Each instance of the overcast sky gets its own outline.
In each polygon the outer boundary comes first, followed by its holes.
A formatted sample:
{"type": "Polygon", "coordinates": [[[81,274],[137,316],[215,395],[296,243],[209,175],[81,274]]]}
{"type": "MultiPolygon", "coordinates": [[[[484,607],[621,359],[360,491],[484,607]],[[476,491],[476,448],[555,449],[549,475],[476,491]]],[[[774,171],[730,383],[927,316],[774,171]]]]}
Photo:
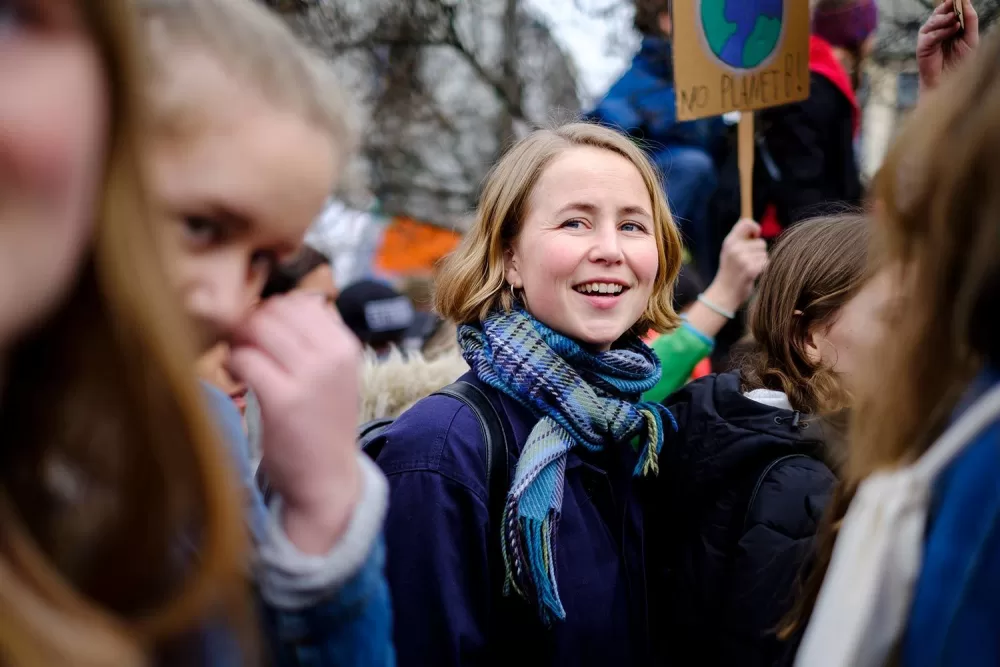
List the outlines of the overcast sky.
{"type": "Polygon", "coordinates": [[[574,60],[579,73],[582,102],[588,108],[627,67],[638,44],[638,37],[632,30],[631,0],[528,0],[529,4],[537,10],[538,14],[552,29],[555,37],[574,60]]]}

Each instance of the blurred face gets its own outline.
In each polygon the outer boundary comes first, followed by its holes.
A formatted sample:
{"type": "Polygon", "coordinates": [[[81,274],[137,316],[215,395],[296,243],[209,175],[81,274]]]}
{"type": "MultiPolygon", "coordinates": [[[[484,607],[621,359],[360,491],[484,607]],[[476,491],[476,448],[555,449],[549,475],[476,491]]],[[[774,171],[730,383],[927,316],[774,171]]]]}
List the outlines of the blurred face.
{"type": "Polygon", "coordinates": [[[856,295],[843,306],[832,323],[811,332],[811,341],[807,346],[807,352],[814,362],[818,360],[838,374],[847,390],[853,392],[858,389],[860,373],[872,366],[876,351],[885,334],[885,328],[897,294],[897,273],[884,270],[875,275],[856,295]]]}
{"type": "Polygon", "coordinates": [[[85,253],[94,221],[100,183],[103,176],[108,115],[106,82],[97,51],[86,31],[75,0],[0,0],[0,350],[50,313],[68,293],[85,253]]]}
{"type": "Polygon", "coordinates": [[[543,172],[531,194],[518,237],[506,257],[506,280],[520,291],[525,308],[546,325],[570,337],[605,351],[641,318],[651,297],[659,266],[659,254],[655,240],[651,198],[638,170],[626,159],[604,149],[574,146],[555,158],[543,172]]]}
{"type": "Polygon", "coordinates": [[[323,205],[337,176],[334,150],[329,134],[305,121],[301,115],[274,107],[255,91],[228,75],[211,56],[188,50],[171,61],[173,84],[162,84],[170,90],[154,91],[154,95],[197,100],[197,108],[184,136],[159,136],[153,156],[155,194],[170,215],[166,236],[170,258],[168,268],[206,348],[225,337],[247,317],[275,263],[293,256],[306,232],[323,205]]]}

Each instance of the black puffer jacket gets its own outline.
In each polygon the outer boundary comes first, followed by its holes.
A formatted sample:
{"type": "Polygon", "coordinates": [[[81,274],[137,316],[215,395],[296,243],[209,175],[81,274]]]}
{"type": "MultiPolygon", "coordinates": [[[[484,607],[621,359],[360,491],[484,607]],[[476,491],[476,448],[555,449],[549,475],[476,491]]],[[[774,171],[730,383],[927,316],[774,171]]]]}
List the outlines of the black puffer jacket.
{"type": "Polygon", "coordinates": [[[693,382],[666,401],[679,422],[678,439],[663,449],[659,488],[668,523],[658,532],[663,565],[660,576],[664,644],[660,650],[665,665],[689,667],[777,665],[784,649],[773,632],[794,599],[794,583],[810,549],[817,525],[836,478],[824,461],[825,426],[793,412],[770,407],[743,397],[737,374],[722,374],[693,382]]]}

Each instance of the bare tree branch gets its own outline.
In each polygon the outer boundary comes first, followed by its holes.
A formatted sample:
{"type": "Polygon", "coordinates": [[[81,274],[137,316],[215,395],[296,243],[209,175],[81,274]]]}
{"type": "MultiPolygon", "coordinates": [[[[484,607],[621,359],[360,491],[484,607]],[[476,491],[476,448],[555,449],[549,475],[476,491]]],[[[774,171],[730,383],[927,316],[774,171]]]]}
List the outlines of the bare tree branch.
{"type": "Polygon", "coordinates": [[[579,113],[575,70],[546,27],[530,14],[525,0],[261,0],[270,3],[300,3],[297,10],[283,15],[293,28],[330,57],[363,104],[368,123],[360,160],[371,190],[387,213],[404,215],[450,227],[463,223],[476,201],[481,180],[516,129],[549,121],[555,108],[579,113]]]}

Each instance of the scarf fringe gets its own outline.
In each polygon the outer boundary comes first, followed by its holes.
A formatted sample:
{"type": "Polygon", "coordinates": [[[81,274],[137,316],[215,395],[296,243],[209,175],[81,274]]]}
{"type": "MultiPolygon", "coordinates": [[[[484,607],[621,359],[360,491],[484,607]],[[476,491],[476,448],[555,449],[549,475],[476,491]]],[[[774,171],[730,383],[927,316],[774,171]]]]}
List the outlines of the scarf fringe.
{"type": "MultiPolygon", "coordinates": [[[[663,443],[664,426],[659,406],[648,404],[641,404],[639,411],[645,418],[646,426],[646,437],[645,446],[639,457],[638,462],[632,474],[637,477],[659,474],[659,463],[658,459],[663,443]]],[[[675,431],[677,430],[676,423],[672,414],[667,411],[675,431]]]]}
{"type": "Polygon", "coordinates": [[[553,510],[542,520],[516,517],[515,502],[508,502],[504,515],[505,534],[503,540],[503,554],[506,572],[504,588],[504,595],[510,596],[513,591],[527,601],[537,605],[540,618],[546,625],[565,620],[566,614],[559,595],[556,577],[556,562],[553,538],[558,529],[559,513],[553,510]]]}

